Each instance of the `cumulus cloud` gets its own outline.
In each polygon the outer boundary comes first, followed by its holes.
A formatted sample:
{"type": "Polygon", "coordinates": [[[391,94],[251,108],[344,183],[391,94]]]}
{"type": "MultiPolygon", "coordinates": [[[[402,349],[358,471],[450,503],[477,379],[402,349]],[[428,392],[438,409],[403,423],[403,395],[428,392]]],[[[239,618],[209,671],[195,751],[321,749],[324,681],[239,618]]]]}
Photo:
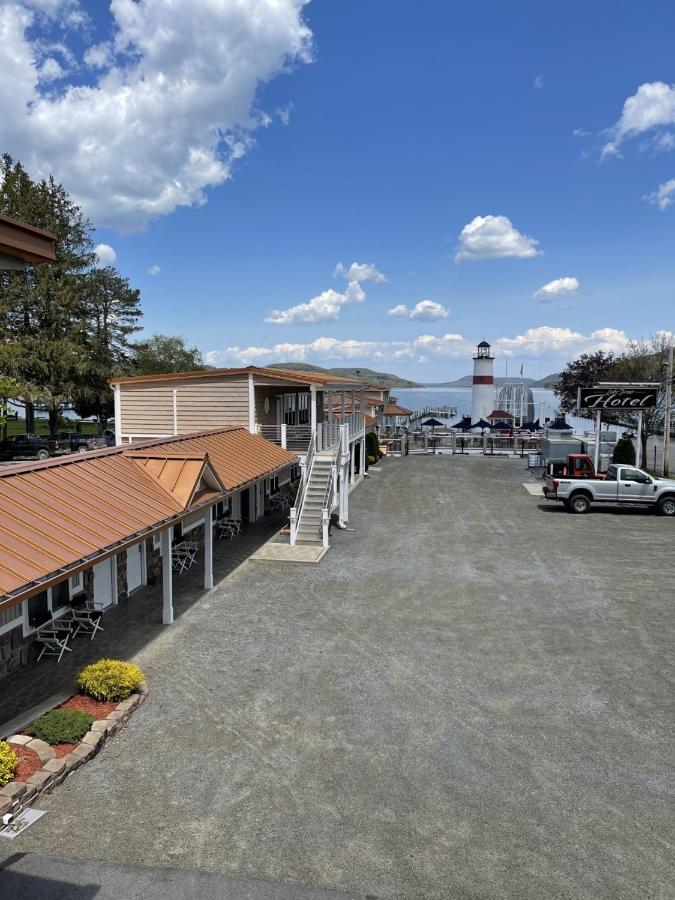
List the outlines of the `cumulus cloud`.
{"type": "Polygon", "coordinates": [[[0,5],[0,109],[0,143],[38,177],[53,172],[96,223],[126,230],[143,229],[151,218],[167,214],[179,207],[206,203],[206,190],[230,179],[234,161],[254,147],[252,134],[262,121],[255,106],[258,87],[295,64],[311,60],[311,33],[302,16],[306,0],[158,0],[151,2],[112,0],[110,35],[85,55],[94,82],[65,84],[57,94],[40,89],[41,42],[52,34],[54,26],[44,15],[57,17],[65,41],[74,47],[73,32],[84,16],[77,3],[54,0],[8,0],[0,5]]]}
{"type": "Polygon", "coordinates": [[[156,264],[153,264],[148,270],[148,274],[152,276],[156,276],[156,275],[160,274],[161,270],[160,266],[156,264]]]}
{"type": "Polygon", "coordinates": [[[457,262],[506,257],[529,258],[540,255],[541,251],[537,249],[538,241],[519,232],[513,225],[508,217],[501,215],[488,215],[486,216],[477,216],[463,228],[459,236],[459,244],[454,258],[457,262]]]}
{"type": "Polygon", "coordinates": [[[655,192],[647,195],[643,198],[645,201],[658,206],[660,210],[664,210],[675,202],[675,178],[674,178],[660,184],[655,192]]]}
{"type": "Polygon", "coordinates": [[[412,319],[436,320],[448,317],[448,310],[441,304],[437,302],[429,300],[424,300],[417,303],[413,308],[409,308],[404,304],[399,304],[388,311],[388,315],[405,317],[412,319]]]}
{"type": "Polygon", "coordinates": [[[113,247],[105,243],[101,243],[96,246],[94,251],[96,255],[98,264],[101,267],[112,265],[114,264],[117,258],[117,254],[113,247]]]}
{"type": "Polygon", "coordinates": [[[544,285],[533,294],[533,298],[542,301],[549,301],[561,297],[568,296],[577,292],[580,286],[579,280],[575,277],[562,277],[551,281],[544,285]]]}
{"type": "Polygon", "coordinates": [[[333,271],[333,277],[343,276],[347,281],[361,283],[367,281],[372,281],[376,283],[383,283],[387,281],[385,275],[378,270],[373,263],[359,263],[353,262],[347,269],[342,262],[338,262],[333,271]]]}
{"type": "Polygon", "coordinates": [[[280,324],[308,324],[326,320],[336,320],[343,305],[354,302],[363,302],[367,296],[357,281],[351,281],[344,292],[339,292],[329,288],[306,302],[296,305],[284,310],[273,310],[265,319],[265,323],[280,324]]]}
{"type": "Polygon", "coordinates": [[[321,337],[306,343],[278,343],[269,347],[251,346],[247,347],[231,346],[214,359],[234,361],[239,364],[248,364],[263,360],[268,362],[279,357],[299,362],[309,359],[324,360],[334,359],[345,360],[364,359],[379,361],[413,360],[419,362],[427,361],[427,354],[438,356],[455,356],[470,355],[470,346],[460,334],[449,334],[440,336],[422,335],[410,341],[380,341],[321,337]]]}
{"type": "Polygon", "coordinates": [[[533,83],[534,87],[538,90],[543,90],[544,84],[544,79],[543,75],[538,75],[534,78],[533,83]]]}
{"type": "MultiPolygon", "coordinates": [[[[637,136],[657,128],[664,128],[675,124],[675,86],[662,82],[651,82],[640,85],[635,94],[625,100],[620,118],[607,133],[611,139],[602,147],[602,157],[619,155],[621,146],[626,139],[637,136]]],[[[670,141],[657,134],[657,142],[665,140],[666,144],[670,141]]],[[[664,145],[661,149],[668,149],[664,145]]]]}
{"type": "Polygon", "coordinates": [[[549,357],[566,360],[572,359],[582,353],[602,350],[620,353],[626,349],[629,340],[624,331],[608,327],[594,331],[588,335],[566,328],[542,326],[532,328],[513,338],[502,337],[496,340],[494,344],[497,353],[510,356],[516,355],[520,357],[549,357]]]}
{"type": "MultiPolygon", "coordinates": [[[[277,360],[310,361],[321,362],[329,360],[354,360],[377,362],[413,361],[419,364],[444,358],[465,359],[468,366],[475,349],[475,340],[469,340],[460,334],[447,333],[439,336],[424,334],[407,341],[386,341],[321,337],[308,342],[287,342],[264,346],[231,346],[222,351],[211,350],[204,358],[211,364],[262,364],[277,360]]],[[[512,337],[499,337],[492,343],[498,355],[512,357],[546,359],[551,366],[562,365],[581,354],[601,350],[621,353],[628,347],[629,338],[624,331],[609,327],[599,329],[587,334],[567,328],[539,326],[512,337]]]]}
{"type": "Polygon", "coordinates": [[[379,283],[386,281],[385,276],[371,263],[353,263],[347,268],[341,262],[336,265],[333,273],[334,277],[341,276],[348,280],[345,291],[326,290],[307,301],[282,310],[274,310],[264,319],[266,323],[287,325],[292,324],[307,324],[337,319],[342,307],[351,303],[362,303],[366,298],[366,293],[360,285],[368,281],[379,283]]]}

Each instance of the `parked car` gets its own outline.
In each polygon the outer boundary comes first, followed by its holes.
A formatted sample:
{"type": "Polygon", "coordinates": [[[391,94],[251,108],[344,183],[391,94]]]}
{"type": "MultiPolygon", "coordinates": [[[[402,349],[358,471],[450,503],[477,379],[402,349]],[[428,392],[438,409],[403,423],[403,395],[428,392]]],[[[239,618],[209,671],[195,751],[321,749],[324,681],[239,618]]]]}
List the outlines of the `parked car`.
{"type": "Polygon", "coordinates": [[[552,478],[546,495],[547,499],[563,502],[569,512],[580,514],[587,513],[593,503],[607,503],[625,505],[645,505],[666,516],[675,516],[675,480],[658,478],[633,466],[611,465],[604,478],[586,479],[562,478],[552,478]]]}
{"type": "Polygon", "coordinates": [[[58,432],[56,436],[60,446],[61,452],[86,452],[90,450],[97,449],[107,446],[106,439],[102,436],[89,436],[76,432],[58,432]]]}
{"type": "Polygon", "coordinates": [[[28,433],[14,436],[0,442],[0,459],[5,461],[23,458],[29,458],[46,459],[60,452],[60,445],[57,439],[28,433]]]}

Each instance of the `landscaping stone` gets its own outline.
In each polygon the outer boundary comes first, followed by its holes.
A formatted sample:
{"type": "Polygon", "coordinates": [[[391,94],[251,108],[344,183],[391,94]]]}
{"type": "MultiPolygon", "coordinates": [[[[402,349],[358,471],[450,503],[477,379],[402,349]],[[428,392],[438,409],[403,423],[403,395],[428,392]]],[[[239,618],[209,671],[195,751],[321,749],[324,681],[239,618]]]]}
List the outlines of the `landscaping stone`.
{"type": "Polygon", "coordinates": [[[43,764],[55,757],[55,753],[51,746],[45,742],[37,738],[33,738],[25,745],[30,749],[34,751],[38,756],[43,764]]]}
{"type": "Polygon", "coordinates": [[[49,772],[55,775],[59,775],[65,768],[65,764],[62,758],[53,758],[45,763],[43,767],[43,771],[49,772]]]}
{"type": "Polygon", "coordinates": [[[35,786],[39,789],[45,789],[52,780],[52,774],[43,769],[37,772],[28,779],[28,783],[35,786]]]}
{"type": "Polygon", "coordinates": [[[12,811],[14,803],[11,799],[5,796],[0,795],[0,817],[12,811]]]}
{"type": "Polygon", "coordinates": [[[19,798],[26,792],[26,783],[13,781],[0,788],[0,796],[8,797],[12,800],[15,800],[19,798]]]}
{"type": "Polygon", "coordinates": [[[106,718],[108,722],[113,722],[118,721],[124,718],[124,712],[118,709],[109,714],[106,718]]]}
{"type": "Polygon", "coordinates": [[[82,740],[82,745],[90,746],[96,748],[100,745],[103,740],[103,734],[99,732],[95,732],[89,731],[82,740]]]}
{"type": "Polygon", "coordinates": [[[64,757],[62,759],[68,772],[73,770],[83,764],[84,760],[79,756],[77,755],[75,751],[72,751],[64,757]]]}
{"type": "Polygon", "coordinates": [[[22,746],[28,744],[34,739],[30,736],[25,734],[16,734],[9,738],[7,742],[22,746]]]}
{"type": "Polygon", "coordinates": [[[72,755],[76,756],[83,761],[91,757],[94,753],[95,747],[90,744],[81,743],[76,749],[72,751],[72,755]]]}
{"type": "Polygon", "coordinates": [[[95,720],[91,726],[90,731],[94,732],[98,732],[107,733],[110,727],[109,723],[105,720],[95,720]]]}

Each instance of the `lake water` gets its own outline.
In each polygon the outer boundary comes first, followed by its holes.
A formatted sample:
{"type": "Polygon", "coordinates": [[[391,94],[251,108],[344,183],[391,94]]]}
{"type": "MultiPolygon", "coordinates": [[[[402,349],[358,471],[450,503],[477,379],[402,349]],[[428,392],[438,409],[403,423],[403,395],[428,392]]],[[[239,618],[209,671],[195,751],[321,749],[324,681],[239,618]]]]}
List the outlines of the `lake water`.
{"type": "MultiPolygon", "coordinates": [[[[448,406],[457,408],[457,416],[450,421],[454,422],[465,415],[470,415],[471,409],[471,388],[393,388],[392,393],[404,407],[414,410],[434,406],[448,406]]],[[[532,388],[535,407],[535,418],[539,417],[542,402],[544,418],[554,418],[558,407],[558,401],[552,390],[532,388]]],[[[593,430],[593,424],[591,420],[567,416],[567,421],[578,431],[593,430]]]]}

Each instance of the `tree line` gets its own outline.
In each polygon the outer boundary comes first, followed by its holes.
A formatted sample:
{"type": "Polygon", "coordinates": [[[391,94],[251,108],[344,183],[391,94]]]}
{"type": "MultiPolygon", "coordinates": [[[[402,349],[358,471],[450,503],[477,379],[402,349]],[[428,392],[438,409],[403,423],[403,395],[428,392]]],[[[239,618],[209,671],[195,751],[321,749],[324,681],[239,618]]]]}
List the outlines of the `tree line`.
{"type": "Polygon", "coordinates": [[[59,419],[67,409],[84,418],[96,417],[103,429],[113,414],[113,398],[107,380],[114,376],[190,370],[204,368],[198,348],[187,346],[183,338],[157,334],[146,340],[133,341],[131,337],[141,330],[141,294],[112,266],[99,267],[93,241],[94,227],[53,176],[35,182],[18,161],[5,154],[0,160],[0,213],[54,233],[55,260],[49,264],[28,266],[22,271],[0,271],[0,397],[25,410],[26,432],[34,432],[36,411],[47,411],[52,435],[59,429],[59,419]]]}
{"type": "MultiPolygon", "coordinates": [[[[554,393],[559,399],[561,412],[574,412],[577,406],[577,388],[586,386],[590,387],[602,382],[637,383],[656,383],[660,385],[660,403],[656,408],[644,410],[641,436],[642,460],[646,460],[647,441],[650,436],[662,433],[665,413],[666,379],[674,374],[667,371],[667,359],[670,336],[659,334],[646,341],[630,341],[625,353],[617,355],[601,350],[591,354],[584,354],[567,364],[554,388],[554,393]]],[[[602,410],[602,421],[638,430],[638,414],[624,409],[617,411],[602,410]]]]}

